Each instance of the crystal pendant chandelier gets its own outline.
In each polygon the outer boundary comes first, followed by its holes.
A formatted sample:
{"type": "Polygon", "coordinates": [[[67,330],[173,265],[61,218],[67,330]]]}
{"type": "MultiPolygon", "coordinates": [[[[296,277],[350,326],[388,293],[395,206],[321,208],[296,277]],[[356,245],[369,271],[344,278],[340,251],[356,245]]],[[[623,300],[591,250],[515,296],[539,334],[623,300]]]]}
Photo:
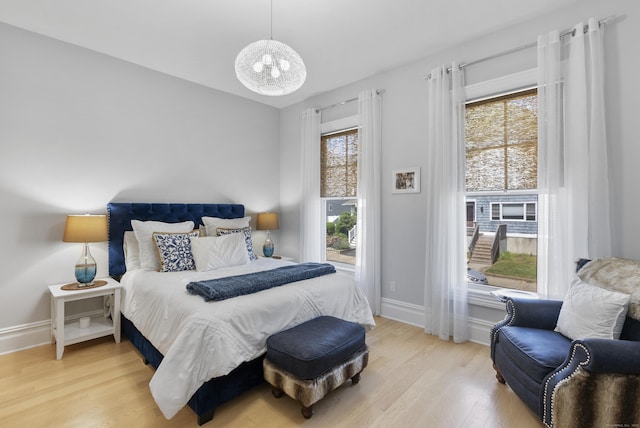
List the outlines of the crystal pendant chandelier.
{"type": "Polygon", "coordinates": [[[273,40],[272,35],[273,8],[271,3],[271,38],[267,40],[260,40],[245,47],[238,55],[235,61],[235,69],[238,80],[247,88],[262,95],[277,96],[289,94],[300,88],[306,80],[306,68],[302,59],[292,48],[281,42],[273,40]]]}

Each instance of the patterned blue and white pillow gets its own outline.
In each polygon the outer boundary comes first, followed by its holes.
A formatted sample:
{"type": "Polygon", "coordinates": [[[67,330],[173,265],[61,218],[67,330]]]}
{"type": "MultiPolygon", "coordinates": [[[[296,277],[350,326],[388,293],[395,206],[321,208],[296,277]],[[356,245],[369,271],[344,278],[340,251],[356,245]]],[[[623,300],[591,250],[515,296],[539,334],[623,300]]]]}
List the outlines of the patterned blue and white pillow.
{"type": "Polygon", "coordinates": [[[216,231],[218,236],[227,235],[233,233],[244,233],[245,237],[245,241],[250,261],[257,260],[258,257],[254,253],[251,235],[251,227],[245,227],[243,228],[229,229],[219,228],[218,227],[216,231]]]}
{"type": "Polygon", "coordinates": [[[153,237],[160,262],[159,272],[173,272],[191,270],[195,270],[195,264],[191,249],[191,238],[196,238],[200,235],[198,229],[188,233],[162,233],[154,232],[153,237]]]}

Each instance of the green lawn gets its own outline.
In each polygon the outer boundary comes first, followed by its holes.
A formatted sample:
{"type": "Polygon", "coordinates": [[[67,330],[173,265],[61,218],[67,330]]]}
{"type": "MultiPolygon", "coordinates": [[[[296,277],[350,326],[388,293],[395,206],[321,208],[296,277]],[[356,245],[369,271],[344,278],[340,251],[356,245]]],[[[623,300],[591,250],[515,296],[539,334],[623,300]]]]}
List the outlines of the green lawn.
{"type": "Polygon", "coordinates": [[[537,257],[532,255],[506,252],[501,254],[497,262],[485,271],[490,274],[502,275],[517,278],[521,278],[527,280],[536,280],[536,263],[537,257]]]}

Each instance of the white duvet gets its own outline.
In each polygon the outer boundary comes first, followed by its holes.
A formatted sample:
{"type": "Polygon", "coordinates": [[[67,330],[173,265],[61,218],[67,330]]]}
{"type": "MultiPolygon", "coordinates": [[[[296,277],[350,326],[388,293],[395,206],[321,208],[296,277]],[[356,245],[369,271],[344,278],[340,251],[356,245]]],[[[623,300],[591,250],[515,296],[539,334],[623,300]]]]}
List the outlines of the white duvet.
{"type": "Polygon", "coordinates": [[[121,281],[123,287],[122,312],[165,357],[150,382],[151,393],[165,417],[169,420],[183,407],[202,384],[212,378],[226,375],[243,362],[253,360],[266,351],[266,339],[271,335],[321,315],[329,315],[359,323],[370,329],[375,325],[369,304],[351,276],[343,273],[338,273],[276,287],[268,290],[219,302],[205,302],[203,298],[186,292],[186,285],[192,281],[267,270],[291,263],[279,260],[261,258],[246,265],[224,268],[206,272],[193,271],[166,273],[137,270],[125,273],[121,281]]]}

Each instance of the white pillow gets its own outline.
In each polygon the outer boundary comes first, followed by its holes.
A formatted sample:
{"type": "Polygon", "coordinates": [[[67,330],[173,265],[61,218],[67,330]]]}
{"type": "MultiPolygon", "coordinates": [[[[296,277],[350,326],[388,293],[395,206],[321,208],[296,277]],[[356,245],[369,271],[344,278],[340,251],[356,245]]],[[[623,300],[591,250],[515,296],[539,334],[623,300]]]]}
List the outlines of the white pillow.
{"type": "Polygon", "coordinates": [[[248,253],[250,261],[257,260],[257,257],[254,252],[253,247],[253,243],[251,233],[251,227],[245,227],[238,229],[231,229],[217,228],[216,232],[218,236],[222,236],[237,233],[235,234],[240,234],[244,235],[246,248],[248,253]]]}
{"type": "Polygon", "coordinates": [[[196,271],[207,271],[229,266],[241,265],[249,263],[250,259],[247,251],[244,236],[238,233],[216,237],[208,237],[193,239],[191,241],[191,249],[196,266],[196,271]]]}
{"type": "Polygon", "coordinates": [[[562,305],[555,330],[571,339],[590,338],[619,339],[625,320],[630,296],[626,294],[608,290],[585,283],[578,278],[574,278],[562,305]]]}
{"type": "Polygon", "coordinates": [[[207,271],[208,257],[209,247],[213,241],[218,239],[218,237],[212,237],[208,236],[202,237],[191,240],[191,249],[193,257],[196,267],[196,271],[207,271]]]}
{"type": "Polygon", "coordinates": [[[131,271],[133,270],[140,269],[140,255],[138,242],[133,231],[124,231],[124,240],[123,249],[125,261],[125,266],[127,271],[131,271]]]}
{"type": "Polygon", "coordinates": [[[219,218],[215,217],[209,217],[203,216],[202,220],[206,229],[206,236],[215,236],[218,234],[216,232],[218,228],[227,229],[234,229],[248,227],[251,219],[250,215],[242,218],[226,219],[219,218]]]}
{"type": "Polygon", "coordinates": [[[140,269],[157,271],[160,266],[155,244],[152,236],[154,232],[165,233],[183,233],[192,232],[194,225],[194,221],[187,221],[179,223],[167,223],[155,221],[147,221],[131,220],[132,227],[138,242],[140,258],[140,269]]]}

